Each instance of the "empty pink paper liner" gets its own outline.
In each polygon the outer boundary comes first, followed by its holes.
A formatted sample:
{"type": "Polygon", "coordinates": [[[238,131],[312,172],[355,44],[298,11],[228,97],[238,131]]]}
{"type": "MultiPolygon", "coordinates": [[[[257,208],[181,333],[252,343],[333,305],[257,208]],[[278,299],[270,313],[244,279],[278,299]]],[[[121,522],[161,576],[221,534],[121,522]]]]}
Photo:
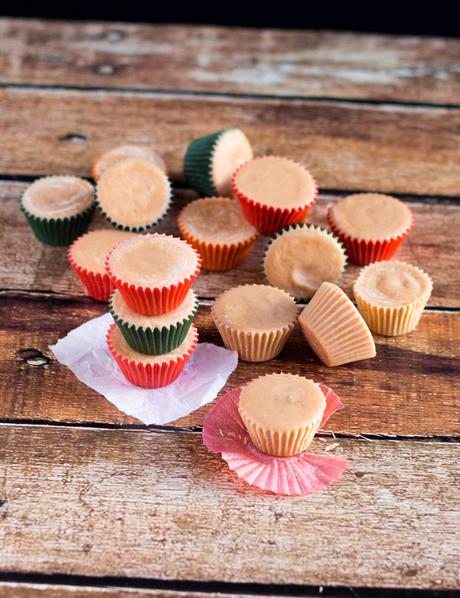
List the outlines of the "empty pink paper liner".
{"type": "MultiPolygon", "coordinates": [[[[232,471],[248,483],[263,490],[286,496],[304,495],[316,492],[328,486],[341,477],[348,464],[347,460],[338,456],[304,453],[290,457],[275,457],[261,452],[252,443],[246,428],[239,414],[238,409],[241,389],[237,388],[225,394],[209,412],[204,420],[203,431],[203,442],[210,452],[220,453],[232,471]]],[[[326,398],[326,407],[320,427],[323,427],[331,415],[343,407],[341,400],[331,389],[321,384],[321,388],[326,398]]]]}

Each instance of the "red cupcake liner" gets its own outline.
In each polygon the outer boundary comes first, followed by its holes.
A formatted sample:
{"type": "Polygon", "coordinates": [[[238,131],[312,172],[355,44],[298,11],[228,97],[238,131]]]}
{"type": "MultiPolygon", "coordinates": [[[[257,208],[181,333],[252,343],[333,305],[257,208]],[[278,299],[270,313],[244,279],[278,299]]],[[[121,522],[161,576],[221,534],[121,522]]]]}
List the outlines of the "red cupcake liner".
{"type": "MultiPolygon", "coordinates": [[[[311,494],[323,489],[339,479],[348,466],[347,460],[333,455],[305,453],[289,457],[276,457],[261,452],[252,443],[238,410],[241,388],[236,388],[226,393],[206,415],[203,425],[203,441],[208,451],[221,454],[231,470],[248,484],[278,495],[294,496],[311,494]]],[[[341,400],[331,389],[321,384],[321,389],[325,395],[326,407],[320,427],[321,429],[332,414],[343,407],[341,400]]]]}
{"type": "Polygon", "coordinates": [[[113,286],[110,278],[107,273],[101,274],[82,267],[75,261],[72,254],[73,244],[68,248],[67,257],[70,264],[77,275],[84,288],[87,295],[99,301],[108,301],[113,290],[113,286]]]}
{"type": "Polygon", "coordinates": [[[340,239],[344,246],[350,261],[357,265],[363,266],[380,261],[387,261],[392,258],[413,227],[415,222],[413,214],[409,227],[403,233],[397,236],[377,241],[360,239],[355,238],[345,233],[338,228],[333,221],[332,216],[331,207],[328,207],[327,218],[329,226],[333,233],[340,239]]]}
{"type": "Polygon", "coordinates": [[[188,360],[196,348],[198,341],[198,331],[192,324],[191,329],[194,333],[194,340],[191,346],[186,353],[179,357],[166,362],[151,364],[149,363],[145,364],[132,360],[121,354],[116,350],[112,343],[112,332],[118,324],[114,323],[109,328],[106,339],[108,348],[116,361],[122,373],[128,381],[137,386],[145,388],[158,388],[166,386],[170,384],[176,380],[182,372],[188,360]]]}
{"type": "Polygon", "coordinates": [[[287,226],[301,221],[305,222],[308,216],[310,208],[316,203],[318,196],[318,186],[312,174],[315,190],[314,197],[309,203],[302,207],[289,209],[270,206],[265,205],[248,197],[238,189],[236,182],[237,170],[232,177],[232,188],[233,192],[239,201],[243,212],[247,220],[261,232],[265,234],[272,234],[287,226]]]}
{"type": "Polygon", "coordinates": [[[183,225],[178,219],[178,225],[182,238],[188,242],[200,255],[202,259],[202,268],[213,271],[224,271],[232,269],[239,265],[246,257],[252,248],[257,237],[257,233],[248,240],[237,243],[212,243],[200,241],[188,233],[187,229],[183,225]]]}
{"type": "Polygon", "coordinates": [[[110,258],[114,247],[106,259],[106,269],[109,276],[114,287],[119,290],[123,298],[130,308],[136,312],[145,315],[160,315],[172,311],[181,305],[201,269],[202,259],[198,252],[194,249],[198,258],[197,266],[193,274],[176,284],[160,287],[145,287],[126,282],[117,277],[112,271],[110,267],[110,258]]]}

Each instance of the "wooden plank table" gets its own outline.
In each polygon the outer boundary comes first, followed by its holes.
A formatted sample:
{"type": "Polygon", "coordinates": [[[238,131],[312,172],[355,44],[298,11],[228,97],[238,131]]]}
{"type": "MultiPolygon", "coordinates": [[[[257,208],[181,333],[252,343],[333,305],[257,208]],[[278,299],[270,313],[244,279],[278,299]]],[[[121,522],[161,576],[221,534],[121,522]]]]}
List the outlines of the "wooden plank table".
{"type": "MultiPolygon", "coordinates": [[[[458,270],[460,206],[460,40],[310,32],[260,31],[222,28],[29,21],[5,18],[0,27],[0,596],[66,596],[70,597],[263,595],[344,596],[452,595],[459,586],[459,418],[460,290],[458,270]],[[20,212],[18,199],[25,186],[37,175],[68,173],[89,176],[91,160],[99,152],[124,141],[150,143],[165,156],[175,183],[175,208],[159,229],[177,234],[176,211],[196,194],[184,188],[181,169],[182,155],[191,138],[227,126],[240,126],[248,133],[257,153],[281,153],[303,161],[317,176],[321,192],[311,220],[324,224],[326,206],[351,190],[389,192],[408,202],[416,217],[416,226],[398,256],[432,273],[435,289],[417,332],[401,338],[377,338],[377,358],[328,370],[306,347],[298,331],[278,358],[267,364],[240,363],[226,384],[229,389],[254,376],[275,369],[304,374],[326,382],[340,394],[347,405],[315,442],[314,449],[348,456],[352,465],[342,480],[319,494],[295,500],[268,496],[246,486],[201,445],[201,425],[209,406],[167,426],[146,426],[120,412],[53,359],[48,346],[76,326],[107,309],[86,297],[66,263],[65,250],[41,246],[33,237],[20,212]]],[[[260,260],[267,238],[261,238],[251,256],[232,273],[202,273],[195,285],[202,302],[197,321],[203,340],[221,343],[208,312],[215,294],[240,282],[262,282],[260,260]]],[[[342,281],[349,293],[358,268],[351,266],[342,281]]],[[[95,217],[92,228],[104,225],[95,217]]]]}

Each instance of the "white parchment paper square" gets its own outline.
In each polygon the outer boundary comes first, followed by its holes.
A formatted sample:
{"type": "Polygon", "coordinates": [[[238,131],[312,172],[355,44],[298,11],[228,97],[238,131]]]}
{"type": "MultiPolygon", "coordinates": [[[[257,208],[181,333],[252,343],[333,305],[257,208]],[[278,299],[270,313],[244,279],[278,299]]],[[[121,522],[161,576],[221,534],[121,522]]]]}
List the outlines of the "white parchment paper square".
{"type": "Polygon", "coordinates": [[[188,414],[213,400],[226,382],[230,374],[236,367],[238,359],[236,352],[208,343],[200,343],[190,358],[179,378],[169,386],[159,389],[144,389],[133,385],[125,379],[106,345],[106,335],[108,328],[113,322],[112,314],[108,313],[87,322],[70,332],[50,348],[59,362],[66,366],[86,385],[100,393],[120,410],[139,419],[146,424],[164,424],[175,420],[188,414]]]}

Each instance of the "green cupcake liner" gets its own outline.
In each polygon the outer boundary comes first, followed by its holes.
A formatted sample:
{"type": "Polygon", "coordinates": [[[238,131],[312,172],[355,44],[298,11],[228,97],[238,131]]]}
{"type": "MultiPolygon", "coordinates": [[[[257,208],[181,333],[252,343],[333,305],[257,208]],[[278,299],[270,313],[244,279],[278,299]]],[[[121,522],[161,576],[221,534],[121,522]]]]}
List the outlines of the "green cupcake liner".
{"type": "Polygon", "coordinates": [[[204,196],[214,196],[218,194],[212,179],[212,160],[216,144],[219,140],[229,129],[224,129],[213,134],[199,138],[191,142],[187,149],[184,159],[184,175],[189,186],[204,196]]]}
{"type": "Polygon", "coordinates": [[[94,203],[83,212],[79,214],[69,217],[54,219],[50,219],[38,217],[26,210],[21,201],[21,209],[25,216],[30,226],[35,237],[42,243],[52,246],[68,246],[80,236],[86,232],[89,226],[93,212],[95,207],[94,203]]]}
{"type": "Polygon", "coordinates": [[[174,325],[168,327],[154,328],[139,327],[124,321],[116,314],[113,308],[112,300],[110,300],[110,311],[124,338],[131,348],[140,353],[150,355],[159,355],[171,352],[183,343],[198,310],[198,303],[194,305],[192,313],[184,320],[174,325]]]}

